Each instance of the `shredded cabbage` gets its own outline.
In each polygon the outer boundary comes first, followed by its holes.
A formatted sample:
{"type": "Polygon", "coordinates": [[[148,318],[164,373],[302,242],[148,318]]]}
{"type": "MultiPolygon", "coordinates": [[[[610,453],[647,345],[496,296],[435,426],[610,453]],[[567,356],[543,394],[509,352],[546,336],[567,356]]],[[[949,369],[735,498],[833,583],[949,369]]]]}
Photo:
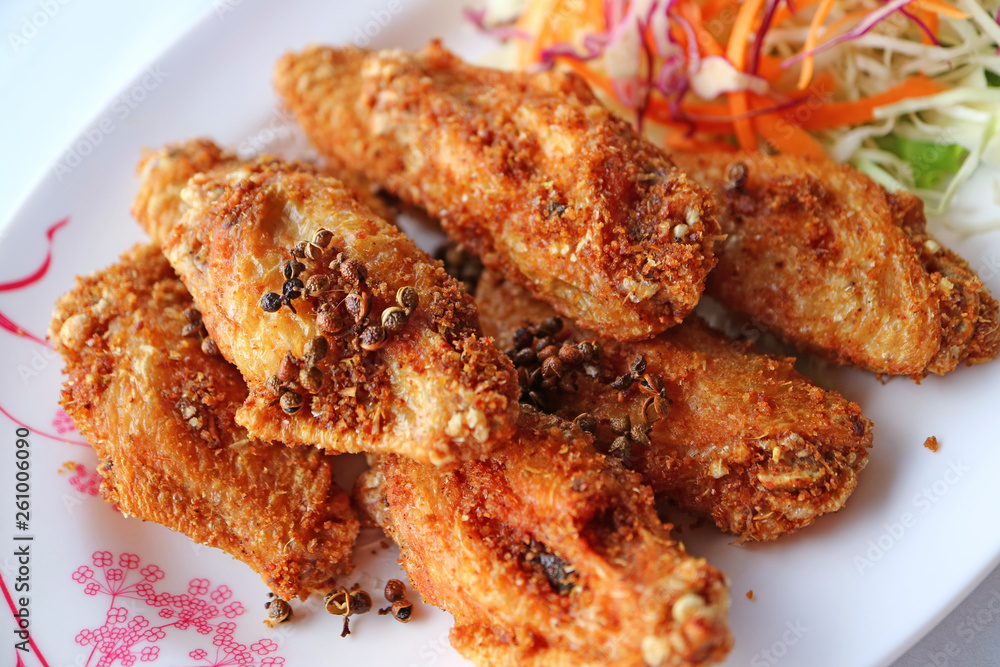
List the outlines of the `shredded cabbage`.
{"type": "MultiPolygon", "coordinates": [[[[832,158],[850,163],[890,189],[907,189],[921,197],[932,215],[944,214],[960,186],[983,164],[1000,166],[1000,59],[1000,28],[996,21],[999,1],[958,0],[954,5],[970,15],[966,20],[941,16],[936,45],[921,43],[921,27],[900,14],[887,18],[873,30],[815,55],[817,71],[831,72],[837,79],[836,98],[851,100],[878,94],[917,74],[924,74],[951,88],[937,95],[905,100],[875,109],[875,123],[817,133],[832,158]]],[[[800,53],[812,11],[799,16],[768,35],[768,45],[776,53],[800,53]]],[[[830,16],[831,21],[880,4],[874,0],[839,1],[830,16]]],[[[958,219],[946,220],[949,226],[969,232],[958,219]]]]}
{"type": "MultiPolygon", "coordinates": [[[[603,0],[604,29],[579,29],[570,41],[546,44],[537,54],[541,66],[550,65],[558,58],[576,60],[606,79],[615,98],[611,101],[634,113],[641,128],[652,95],[657,96],[661,119],[665,108],[673,125],[693,123],[742,119],[785,110],[807,98],[795,95],[801,63],[810,58],[815,72],[832,75],[835,84],[827,102],[851,102],[885,93],[917,75],[926,75],[946,89],[943,93],[904,100],[877,108],[871,123],[810,132],[831,158],[852,164],[890,189],[906,189],[922,197],[930,214],[943,214],[959,189],[982,164],[1000,167],[1000,0],[946,0],[954,10],[935,14],[937,24],[924,23],[929,14],[922,0],[837,0],[823,20],[819,41],[809,33],[818,5],[796,8],[796,0],[762,0],[756,31],[751,34],[748,61],[737,67],[725,56],[698,54],[697,37],[682,10],[685,4],[705,5],[705,0],[603,0]],[[773,99],[773,105],[727,116],[707,116],[697,110],[699,100],[708,104],[725,94],[744,91],[773,99]],[[758,63],[764,57],[780,59],[784,74],[766,81],[758,76],[758,63]],[[672,36],[668,22],[687,35],[686,48],[672,36]],[[772,22],[779,8],[786,12],[783,20],[772,22]]],[[[510,17],[518,0],[486,0],[489,6],[504,4],[504,10],[490,9],[489,16],[510,17]]],[[[544,9],[537,3],[573,12],[577,4],[548,0],[526,0],[536,10],[544,9]]],[[[725,50],[730,26],[714,36],[725,50]]],[[[950,225],[963,230],[962,220],[947,221],[950,225]]],[[[658,132],[655,123],[645,126],[647,132],[658,132]]],[[[980,223],[964,229],[982,231],[980,223]]]]}

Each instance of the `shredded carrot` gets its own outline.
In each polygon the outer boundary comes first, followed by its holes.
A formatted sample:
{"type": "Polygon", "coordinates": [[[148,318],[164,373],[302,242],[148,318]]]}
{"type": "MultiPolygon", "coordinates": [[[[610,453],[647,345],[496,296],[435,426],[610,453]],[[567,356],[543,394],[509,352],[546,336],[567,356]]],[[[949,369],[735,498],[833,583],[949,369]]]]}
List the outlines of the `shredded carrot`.
{"type": "MultiPolygon", "coordinates": [[[[727,45],[726,56],[735,68],[740,71],[744,71],[746,66],[747,50],[754,21],[763,3],[763,0],[747,0],[741,7],[736,19],[727,45]]],[[[745,150],[752,151],[758,148],[757,139],[751,122],[747,119],[740,118],[749,108],[747,95],[743,90],[727,94],[732,115],[738,118],[734,123],[735,130],[740,146],[745,150]]]]}
{"type": "MultiPolygon", "coordinates": [[[[810,51],[816,47],[819,37],[819,32],[820,28],[827,18],[834,5],[835,0],[822,0],[811,21],[807,37],[803,46],[803,51],[810,51]]],[[[814,59],[811,55],[802,60],[800,75],[798,82],[798,89],[801,90],[807,87],[813,75],[814,63],[814,59]]]]}
{"type": "Polygon", "coordinates": [[[776,26],[802,11],[804,9],[810,7],[821,0],[793,0],[792,3],[795,9],[795,13],[790,10],[787,4],[776,11],[772,24],[776,26]]]}
{"type": "Polygon", "coordinates": [[[702,18],[702,10],[699,6],[692,3],[680,2],[675,5],[678,14],[684,18],[691,25],[698,42],[699,53],[711,56],[719,56],[723,55],[723,49],[714,38],[712,34],[705,28],[702,18]]]}
{"type": "MultiPolygon", "coordinates": [[[[837,82],[829,72],[816,73],[813,56],[803,58],[795,91],[786,90],[788,70],[782,67],[785,58],[760,53],[755,74],[771,84],[766,96],[742,90],[725,94],[725,101],[703,101],[690,94],[679,102],[669,100],[654,90],[645,109],[646,118],[664,128],[663,143],[671,149],[693,151],[732,151],[736,149],[757,150],[761,139],[781,153],[828,159],[822,146],[809,132],[873,122],[876,108],[902,100],[936,94],[948,88],[923,75],[914,76],[886,92],[855,101],[830,102],[837,82]],[[781,112],[771,110],[775,105],[792,99],[798,104],[781,112]]],[[[760,16],[765,0],[678,0],[672,10],[692,28],[696,44],[688,44],[690,38],[677,19],[668,22],[672,41],[688,53],[691,46],[702,56],[724,56],[737,71],[746,73],[755,33],[761,29],[760,16]],[[714,26],[723,18],[722,28],[714,26]],[[715,34],[706,27],[712,24],[715,34]]],[[[545,49],[561,42],[577,42],[578,35],[605,30],[604,0],[533,0],[519,19],[518,27],[534,36],[521,49],[522,62],[537,62],[545,49]]],[[[836,5],[835,0],[793,0],[796,13],[815,6],[802,51],[809,51],[841,34],[870,13],[870,9],[857,9],[826,24],[836,5]]],[[[963,20],[969,16],[944,0],[914,0],[911,9],[936,37],[940,26],[940,16],[963,20]]],[[[560,62],[583,77],[591,85],[612,99],[616,98],[616,83],[598,66],[572,58],[559,58],[560,62]]],[[[792,16],[788,3],[776,12],[772,25],[778,25],[792,16]]],[[[648,25],[645,36],[648,43],[657,44],[648,25]]],[[[921,35],[926,44],[934,41],[926,34],[921,35]]],[[[668,54],[655,54],[656,60],[668,54]]]]}
{"type": "Polygon", "coordinates": [[[734,153],[737,149],[732,144],[720,141],[708,141],[690,137],[678,132],[668,132],[664,138],[664,144],[669,148],[680,151],[689,152],[716,153],[720,152],[727,153],[734,153]]]}
{"type": "MultiPolygon", "coordinates": [[[[705,105],[714,107],[705,113],[706,119],[693,122],[696,131],[714,134],[730,135],[734,133],[734,124],[727,118],[728,106],[722,105],[705,105]],[[719,120],[713,120],[711,116],[717,116],[719,120]]],[[[657,123],[671,127],[688,129],[691,124],[678,121],[674,116],[668,102],[661,97],[653,96],[649,101],[646,111],[646,118],[657,123]]],[[[685,102],[681,107],[681,111],[685,111],[695,114],[701,114],[705,109],[699,105],[695,105],[685,102]]]]}
{"type": "Polygon", "coordinates": [[[571,41],[574,34],[578,34],[604,29],[603,0],[586,0],[581,4],[560,0],[549,0],[529,3],[518,22],[518,27],[534,37],[529,49],[525,49],[526,61],[522,57],[522,64],[531,64],[539,61],[542,50],[557,43],[571,41]]]}
{"type": "Polygon", "coordinates": [[[771,83],[775,82],[786,73],[786,69],[782,67],[783,59],[772,56],[761,54],[758,63],[757,75],[771,83]]]}
{"type": "Polygon", "coordinates": [[[916,0],[913,4],[914,7],[936,14],[959,20],[968,19],[969,15],[963,11],[950,5],[942,0],[916,0]]]}
{"type": "Polygon", "coordinates": [[[825,160],[829,159],[821,145],[813,137],[798,126],[785,120],[776,114],[767,114],[753,118],[753,123],[760,135],[780,153],[825,160]]]}
{"type": "Polygon", "coordinates": [[[615,94],[614,88],[610,80],[605,76],[595,71],[585,63],[575,59],[569,58],[560,60],[560,62],[573,70],[582,77],[590,84],[600,89],[613,98],[615,94]]]}
{"type": "Polygon", "coordinates": [[[764,0],[748,0],[741,7],[734,24],[727,47],[726,56],[736,69],[743,71],[746,63],[747,55],[747,47],[749,43],[754,21],[762,5],[764,0]]]}
{"type": "Polygon", "coordinates": [[[710,21],[727,9],[732,9],[740,4],[740,0],[709,0],[702,6],[702,14],[705,21],[710,21]]]}
{"type": "Polygon", "coordinates": [[[939,93],[946,89],[944,85],[938,83],[923,75],[918,75],[909,78],[899,85],[885,92],[855,101],[825,104],[816,108],[810,108],[811,113],[807,118],[803,118],[793,110],[782,114],[787,119],[791,113],[799,126],[808,130],[817,130],[862,124],[874,121],[874,109],[905,99],[928,96],[939,93]]]}
{"type": "Polygon", "coordinates": [[[933,12],[918,8],[915,10],[918,17],[927,27],[933,35],[933,39],[921,29],[921,40],[924,45],[933,45],[938,36],[939,30],[939,15],[933,12]]]}

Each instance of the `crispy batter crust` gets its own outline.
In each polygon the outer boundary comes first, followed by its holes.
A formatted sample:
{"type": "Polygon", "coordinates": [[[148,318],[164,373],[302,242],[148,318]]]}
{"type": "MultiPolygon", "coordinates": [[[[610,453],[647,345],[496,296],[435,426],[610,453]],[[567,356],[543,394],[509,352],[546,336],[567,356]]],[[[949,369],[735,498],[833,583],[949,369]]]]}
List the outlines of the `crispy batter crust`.
{"type": "Polygon", "coordinates": [[[551,73],[532,75],[491,70],[464,64],[435,41],[418,53],[313,47],[300,54],[288,54],[275,66],[275,86],[319,150],[356,168],[403,200],[423,207],[440,220],[448,235],[480,255],[485,263],[587,326],[619,339],[645,338],[679,322],[696,304],[713,261],[713,246],[718,234],[714,201],[710,194],[686,178],[663,153],[601,105],[583,81],[573,74],[551,73]]]}
{"type": "Polygon", "coordinates": [[[951,371],[961,363],[980,363],[996,357],[1000,345],[997,304],[965,261],[929,236],[921,202],[907,193],[892,194],[866,176],[849,167],[789,156],[733,155],[675,155],[694,178],[715,189],[723,208],[719,219],[728,238],[719,249],[719,264],[709,280],[708,292],[794,344],[837,363],[855,365],[881,374],[906,374],[916,378],[951,371]],[[732,187],[729,166],[737,161],[747,166],[745,185],[732,187]]]}
{"type": "MultiPolygon", "coordinates": [[[[608,381],[629,372],[631,362],[640,354],[646,359],[647,372],[663,379],[670,404],[666,416],[655,421],[648,435],[651,445],[632,447],[632,465],[654,491],[686,510],[708,516],[721,528],[745,540],[771,540],[813,523],[820,515],[840,509],[857,484],[857,476],[866,465],[872,441],[872,423],[860,413],[858,406],[832,391],[824,391],[793,370],[791,359],[758,354],[749,345],[729,340],[694,317],[648,341],[619,343],[570,327],[576,340],[598,340],[605,352],[600,364],[609,372],[604,379],[577,374],[578,392],[546,394],[546,408],[569,420],[587,411],[598,419],[597,446],[605,451],[615,438],[609,420],[628,414],[633,424],[656,417],[652,406],[643,417],[643,404],[650,395],[636,382],[624,393],[611,388],[608,381]]],[[[527,323],[537,323],[554,314],[548,306],[532,299],[526,292],[487,270],[480,279],[477,300],[485,330],[504,348],[510,348],[514,331],[527,323]]]]}
{"type": "Polygon", "coordinates": [[[170,146],[147,156],[140,167],[142,185],[132,211],[160,245],[201,309],[207,328],[224,356],[241,370],[251,392],[236,418],[254,437],[291,444],[315,444],[332,451],[392,452],[444,466],[486,455],[494,443],[511,433],[517,387],[509,361],[482,336],[475,305],[452,278],[394,227],[375,217],[335,180],[318,175],[310,166],[287,164],[269,156],[242,164],[205,141],[170,146]],[[330,231],[331,240],[319,259],[303,258],[302,282],[320,276],[330,284],[322,293],[304,296],[272,313],[261,308],[261,296],[268,292],[283,293],[283,266],[298,243],[312,240],[321,228],[330,231]],[[371,350],[361,348],[361,334],[366,327],[379,324],[382,311],[396,305],[397,289],[413,286],[420,300],[401,331],[389,334],[383,348],[371,350]],[[331,351],[316,364],[322,386],[309,388],[301,377],[277,389],[267,381],[278,374],[285,356],[291,353],[297,373],[306,368],[306,345],[321,336],[331,351]],[[348,312],[347,296],[353,289],[370,299],[370,313],[359,321],[348,312]],[[303,406],[292,415],[283,411],[277,397],[286,391],[302,396],[303,406]],[[368,275],[361,281],[344,269],[351,260],[359,261],[368,275]]]}
{"type": "Polygon", "coordinates": [[[360,505],[400,544],[402,564],[422,598],[453,613],[456,623],[450,639],[458,651],[478,665],[540,666],[545,665],[655,666],[706,665],[722,660],[732,643],[727,624],[728,592],[724,577],[701,559],[689,556],[656,517],[651,491],[615,460],[596,453],[585,434],[561,420],[525,410],[515,436],[486,461],[466,463],[451,474],[392,455],[377,458],[372,469],[359,479],[354,490],[360,505]]]}
{"type": "Polygon", "coordinates": [[[360,526],[347,496],[331,480],[331,457],[313,448],[292,448],[253,441],[235,421],[235,412],[248,393],[239,372],[218,355],[205,355],[198,336],[182,337],[192,299],[158,249],[148,244],[126,253],[117,265],[77,281],[76,287],[58,301],[49,334],[66,361],[67,378],[61,403],[100,457],[103,496],[124,513],[159,523],[201,542],[224,550],[251,566],[277,594],[286,599],[329,587],[337,575],[351,570],[350,553],[360,526]]]}

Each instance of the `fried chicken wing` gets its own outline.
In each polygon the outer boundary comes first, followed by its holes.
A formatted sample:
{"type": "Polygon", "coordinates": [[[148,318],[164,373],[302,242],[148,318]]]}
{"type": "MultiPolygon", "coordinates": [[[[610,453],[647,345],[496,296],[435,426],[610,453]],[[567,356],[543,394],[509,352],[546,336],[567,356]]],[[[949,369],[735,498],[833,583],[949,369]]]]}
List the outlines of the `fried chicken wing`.
{"type": "Polygon", "coordinates": [[[715,190],[721,203],[720,223],[728,237],[719,249],[719,264],[709,279],[709,293],[795,345],[837,363],[855,365],[882,374],[904,374],[916,377],[949,372],[963,362],[974,365],[995,358],[1000,347],[997,304],[967,263],[928,235],[921,201],[905,192],[891,193],[854,168],[791,156],[701,154],[674,156],[692,177],[715,190]]]}
{"type": "Polygon", "coordinates": [[[727,624],[728,592],[724,576],[675,542],[654,512],[652,493],[614,459],[597,454],[585,433],[560,419],[525,410],[516,434],[487,460],[467,463],[450,473],[391,455],[377,457],[373,466],[356,484],[355,495],[363,509],[398,542],[409,579],[425,600],[445,609],[456,617],[450,640],[457,650],[479,666],[653,666],[708,665],[722,659],[732,643],[727,624]]]}
{"type": "Polygon", "coordinates": [[[510,362],[482,335],[475,306],[456,281],[400,232],[362,207],[336,180],[319,175],[310,166],[284,163],[270,156],[242,164],[207,141],[193,141],[147,155],[140,167],[142,185],[132,211],[162,248],[202,312],[206,328],[224,356],[241,370],[251,393],[236,418],[254,437],[291,444],[314,444],[335,452],[392,452],[441,466],[481,457],[512,431],[511,421],[516,415],[517,384],[510,362]]]}
{"type": "Polygon", "coordinates": [[[696,304],[713,261],[713,246],[718,234],[714,201],[707,191],[688,180],[666,155],[601,105],[582,79],[567,73],[524,74],[497,71],[465,64],[434,41],[415,56],[399,51],[368,52],[353,48],[314,48],[282,58],[273,76],[278,91],[320,151],[357,168],[393,194],[439,218],[446,232],[510,278],[584,325],[620,339],[645,338],[680,322],[696,304]]]}
{"type": "Polygon", "coordinates": [[[255,441],[235,422],[235,413],[248,393],[239,372],[202,341],[191,297],[158,249],[149,244],[127,252],[116,266],[78,280],[76,287],[58,301],[49,335],[66,361],[67,378],[61,403],[99,456],[103,496],[125,514],[156,522],[200,542],[224,550],[254,568],[275,593],[286,599],[330,586],[337,575],[351,570],[350,553],[360,527],[348,497],[331,481],[331,457],[314,448],[295,448],[255,441]]]}
{"type": "Polygon", "coordinates": [[[865,467],[872,442],[872,423],[852,404],[835,392],[822,390],[792,369],[792,360],[756,353],[748,344],[730,341],[694,316],[651,340],[623,343],[597,337],[568,323],[554,336],[551,308],[488,270],[480,277],[477,298],[484,327],[519,363],[526,401],[536,401],[544,409],[571,421],[582,414],[592,416],[598,448],[626,459],[658,495],[669,499],[685,510],[709,517],[721,528],[745,540],[771,540],[813,523],[820,515],[840,509],[856,487],[858,474],[865,467]],[[546,363],[537,360],[551,356],[560,359],[558,383],[546,377],[546,363]],[[604,353],[596,360],[586,344],[593,341],[604,353]]]}

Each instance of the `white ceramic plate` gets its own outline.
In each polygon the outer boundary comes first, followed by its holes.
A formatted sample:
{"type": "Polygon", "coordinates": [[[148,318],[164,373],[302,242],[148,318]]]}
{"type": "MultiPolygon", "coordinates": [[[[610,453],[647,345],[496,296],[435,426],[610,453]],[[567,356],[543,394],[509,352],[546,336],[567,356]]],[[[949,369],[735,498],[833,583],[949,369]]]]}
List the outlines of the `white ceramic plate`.
{"type": "MultiPolygon", "coordinates": [[[[301,140],[270,89],[270,67],[282,52],[313,42],[343,43],[363,38],[373,47],[417,48],[436,35],[462,54],[473,57],[492,47],[461,19],[461,3],[453,0],[373,0],[346,4],[303,1],[280,5],[229,0],[159,59],[88,126],[0,235],[0,436],[4,453],[0,521],[2,580],[7,604],[16,612],[26,596],[33,652],[17,654],[28,665],[88,665],[151,662],[164,665],[332,665],[336,664],[463,665],[448,643],[449,615],[421,604],[414,621],[405,626],[373,614],[355,620],[350,638],[339,638],[339,621],[322,612],[316,600],[296,607],[296,621],[272,630],[262,626],[266,588],[252,571],[219,551],[199,546],[159,526],[124,519],[98,497],[94,456],[58,407],[61,362],[44,340],[52,304],[82,274],[106,266],[143,235],[128,213],[136,185],[133,172],[141,147],[204,134],[244,153],[302,150],[301,140]],[[17,428],[27,428],[30,456],[30,516],[15,515],[17,428]],[[14,553],[28,547],[27,572],[14,553]]],[[[729,665],[865,665],[891,662],[958,603],[1000,561],[1000,532],[995,530],[1000,485],[993,480],[1000,464],[994,395],[1000,383],[1000,362],[914,383],[902,378],[883,385],[867,374],[843,370],[832,373],[834,384],[876,422],[876,445],[858,489],[844,510],[777,544],[737,546],[710,528],[682,529],[681,540],[730,575],[732,586],[731,624],[737,641],[729,665]],[[921,445],[930,434],[940,439],[941,451],[933,454],[921,445]]],[[[395,549],[371,528],[360,537],[353,580],[374,592],[398,572],[395,549]]],[[[943,231],[939,237],[966,257],[995,293],[1000,293],[1000,233],[961,239],[943,231]]],[[[988,179],[961,202],[978,211],[991,204],[988,179]]]]}

